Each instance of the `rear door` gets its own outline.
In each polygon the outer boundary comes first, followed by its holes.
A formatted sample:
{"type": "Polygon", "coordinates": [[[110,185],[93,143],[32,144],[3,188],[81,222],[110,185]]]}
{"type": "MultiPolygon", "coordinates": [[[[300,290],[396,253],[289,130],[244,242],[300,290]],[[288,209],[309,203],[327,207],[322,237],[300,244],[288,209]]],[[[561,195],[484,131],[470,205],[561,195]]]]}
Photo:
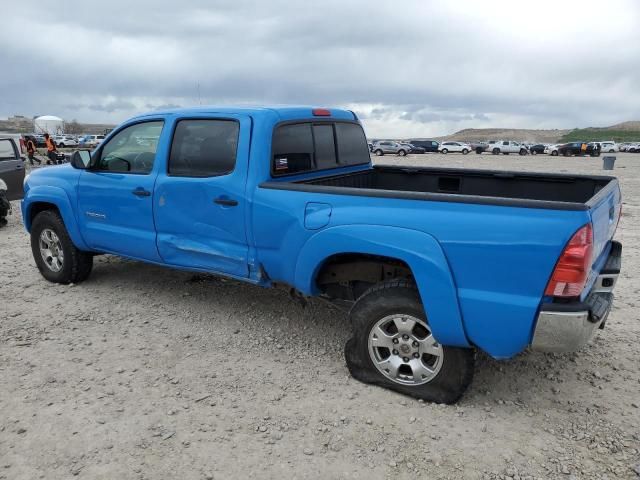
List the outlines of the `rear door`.
{"type": "Polygon", "coordinates": [[[240,277],[248,277],[248,243],[246,233],[246,214],[248,206],[245,195],[249,156],[249,146],[251,134],[251,118],[243,115],[220,115],[203,115],[178,118],[174,124],[167,170],[160,173],[157,180],[154,201],[154,210],[158,250],[164,262],[174,265],[224,273],[240,277]]]}
{"type": "Polygon", "coordinates": [[[23,182],[25,173],[24,168],[24,163],[19,154],[18,148],[12,139],[0,139],[0,177],[7,186],[7,196],[8,200],[17,200],[22,198],[23,194],[23,182]]]}

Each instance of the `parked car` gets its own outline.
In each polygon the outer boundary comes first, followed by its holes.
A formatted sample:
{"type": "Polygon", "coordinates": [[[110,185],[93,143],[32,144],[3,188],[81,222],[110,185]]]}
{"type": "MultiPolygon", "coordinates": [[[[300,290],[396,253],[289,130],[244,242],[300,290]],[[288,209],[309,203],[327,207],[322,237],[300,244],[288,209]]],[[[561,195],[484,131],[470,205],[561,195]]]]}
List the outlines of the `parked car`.
{"type": "Polygon", "coordinates": [[[106,135],[86,135],[86,136],[82,138],[79,142],[79,146],[93,148],[91,147],[96,147],[104,140],[105,136],[106,135]]]}
{"type": "Polygon", "coordinates": [[[405,142],[401,143],[402,146],[406,146],[409,150],[408,149],[408,153],[413,154],[422,154],[426,153],[426,150],[422,147],[417,146],[410,143],[403,143],[405,142]]]}
{"type": "Polygon", "coordinates": [[[529,147],[529,151],[532,155],[541,154],[545,153],[546,145],[542,144],[534,144],[529,147]]]}
{"type": "Polygon", "coordinates": [[[638,144],[631,144],[626,148],[626,152],[631,153],[640,153],[640,143],[638,144]]]}
{"type": "Polygon", "coordinates": [[[424,148],[426,153],[438,153],[439,142],[432,140],[411,140],[408,142],[415,146],[419,147],[424,148]]]}
{"type": "Polygon", "coordinates": [[[479,144],[474,147],[474,152],[475,150],[476,154],[481,154],[485,152],[491,152],[493,148],[497,142],[496,140],[492,140],[484,142],[479,142],[479,144]]]}
{"type": "Polygon", "coordinates": [[[59,148],[72,147],[77,147],[79,144],[78,140],[74,137],[70,135],[60,135],[53,138],[59,148]]]}
{"type": "MultiPolygon", "coordinates": [[[[615,177],[372,165],[362,126],[350,110],[299,108],[228,108],[157,111],[134,118],[117,127],[94,152],[75,151],[70,165],[39,169],[26,178],[22,213],[36,266],[47,281],[79,284],[90,275],[95,254],[107,253],[182,270],[214,273],[262,287],[282,286],[299,301],[318,295],[349,309],[351,335],[344,354],[351,374],[357,379],[429,401],[451,403],[461,397],[474,375],[474,347],[498,359],[510,358],[528,348],[560,352],[582,347],[607,320],[621,261],[621,244],[612,241],[620,215],[621,193],[615,177]],[[142,149],[135,138],[153,136],[157,140],[142,149]]],[[[119,275],[112,265],[100,275],[119,275]]]]}
{"type": "Polygon", "coordinates": [[[495,155],[500,154],[508,155],[511,153],[517,153],[521,155],[525,155],[529,153],[525,145],[519,143],[514,141],[509,141],[501,140],[497,141],[489,147],[491,153],[495,155]]]}
{"type": "Polygon", "coordinates": [[[574,142],[570,142],[570,143],[559,145],[557,149],[559,155],[567,156],[578,155],[600,156],[600,146],[598,143],[574,142]]]}
{"type": "Polygon", "coordinates": [[[401,156],[405,156],[409,152],[410,148],[397,142],[389,141],[379,141],[374,143],[373,148],[373,153],[378,156],[381,156],[387,154],[395,154],[401,156]]]}
{"type": "Polygon", "coordinates": [[[21,199],[23,196],[23,182],[25,175],[25,168],[24,157],[20,156],[20,151],[17,141],[12,137],[0,135],[0,227],[7,224],[6,216],[8,215],[11,206],[10,201],[21,199]]]}
{"type": "Polygon", "coordinates": [[[544,153],[553,156],[557,156],[558,154],[558,147],[561,145],[559,144],[552,144],[554,145],[549,145],[545,147],[544,153]]]}
{"type": "Polygon", "coordinates": [[[444,142],[440,144],[439,149],[440,153],[446,154],[449,153],[457,152],[461,153],[465,155],[471,151],[471,146],[465,143],[457,142],[444,142]]]}
{"type": "Polygon", "coordinates": [[[596,142],[599,143],[601,152],[606,153],[614,153],[618,151],[619,151],[618,145],[613,141],[606,141],[602,142],[596,142]]]}

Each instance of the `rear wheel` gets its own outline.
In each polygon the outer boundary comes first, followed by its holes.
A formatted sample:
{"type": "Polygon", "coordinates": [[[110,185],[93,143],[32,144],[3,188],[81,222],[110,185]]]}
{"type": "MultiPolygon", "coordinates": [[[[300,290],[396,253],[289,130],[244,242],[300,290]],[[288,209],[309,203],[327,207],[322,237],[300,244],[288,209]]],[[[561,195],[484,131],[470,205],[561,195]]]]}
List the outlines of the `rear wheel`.
{"type": "Polygon", "coordinates": [[[443,346],[434,338],[416,288],[414,284],[403,280],[395,280],[376,285],[368,290],[357,300],[350,313],[353,330],[353,335],[346,344],[345,355],[348,367],[354,378],[366,383],[376,384],[414,397],[438,403],[454,403],[461,397],[471,382],[473,376],[474,352],[470,349],[443,346]]]}
{"type": "Polygon", "coordinates": [[[448,149],[445,148],[441,150],[442,155],[443,154],[447,154],[448,153],[448,149]]]}
{"type": "Polygon", "coordinates": [[[538,151],[537,153],[537,150],[531,150],[531,154],[533,155],[537,155],[538,151]]]}
{"type": "Polygon", "coordinates": [[[496,155],[500,153],[500,149],[499,148],[495,148],[492,150],[492,154],[496,155]]]}
{"type": "Polygon", "coordinates": [[[406,151],[404,150],[399,150],[398,153],[399,156],[406,156],[406,151]]]}
{"type": "Polygon", "coordinates": [[[33,221],[31,231],[31,245],[33,257],[40,272],[45,279],[55,283],[80,283],[88,277],[92,269],[93,261],[92,254],[77,249],[71,240],[62,219],[58,213],[50,209],[39,213],[33,221]]]}
{"type": "Polygon", "coordinates": [[[462,150],[463,155],[467,155],[469,152],[469,150],[465,148],[465,149],[462,150]]]}
{"type": "Polygon", "coordinates": [[[551,156],[558,156],[558,152],[559,151],[555,150],[551,152],[551,156]]]}
{"type": "Polygon", "coordinates": [[[383,156],[384,154],[382,150],[378,149],[374,151],[375,155],[378,156],[383,156]]]}
{"type": "Polygon", "coordinates": [[[571,153],[567,150],[565,150],[562,152],[563,156],[567,157],[571,156],[571,153]]]}

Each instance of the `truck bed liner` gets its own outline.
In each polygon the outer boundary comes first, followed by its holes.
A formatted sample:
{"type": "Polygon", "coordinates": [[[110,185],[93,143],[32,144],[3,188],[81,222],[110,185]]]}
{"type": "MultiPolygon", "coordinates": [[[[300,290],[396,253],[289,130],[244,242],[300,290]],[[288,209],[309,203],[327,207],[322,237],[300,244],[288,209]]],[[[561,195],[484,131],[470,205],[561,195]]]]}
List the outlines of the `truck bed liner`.
{"type": "Polygon", "coordinates": [[[456,169],[377,166],[364,171],[289,182],[265,182],[261,186],[271,188],[310,191],[338,194],[375,196],[470,203],[509,205],[522,207],[573,210],[586,210],[618,182],[614,177],[501,171],[456,169]]]}

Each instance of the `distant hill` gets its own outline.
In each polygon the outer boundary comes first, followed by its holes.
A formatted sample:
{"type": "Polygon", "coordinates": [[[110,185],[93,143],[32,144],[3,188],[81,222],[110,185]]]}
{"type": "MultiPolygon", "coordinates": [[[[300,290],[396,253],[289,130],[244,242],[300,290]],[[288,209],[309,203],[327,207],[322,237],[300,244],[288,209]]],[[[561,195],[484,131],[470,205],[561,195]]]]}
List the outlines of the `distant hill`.
{"type": "Polygon", "coordinates": [[[559,139],[570,132],[570,130],[551,129],[550,130],[495,128],[487,128],[485,129],[465,129],[441,138],[444,141],[472,141],[495,140],[514,140],[524,142],[532,142],[551,143],[559,141],[559,139]]]}
{"type": "Polygon", "coordinates": [[[617,142],[634,141],[640,141],[640,121],[628,121],[608,127],[604,127],[600,128],[594,127],[573,130],[562,136],[560,140],[564,142],[577,141],[586,141],[609,140],[613,140],[617,142]]]}
{"type": "Polygon", "coordinates": [[[446,136],[432,138],[441,141],[464,141],[468,142],[490,140],[511,140],[536,143],[557,143],[575,141],[614,140],[618,142],[627,141],[640,141],[640,121],[628,121],[607,127],[592,127],[580,129],[523,129],[503,128],[465,129],[446,136]]]}

